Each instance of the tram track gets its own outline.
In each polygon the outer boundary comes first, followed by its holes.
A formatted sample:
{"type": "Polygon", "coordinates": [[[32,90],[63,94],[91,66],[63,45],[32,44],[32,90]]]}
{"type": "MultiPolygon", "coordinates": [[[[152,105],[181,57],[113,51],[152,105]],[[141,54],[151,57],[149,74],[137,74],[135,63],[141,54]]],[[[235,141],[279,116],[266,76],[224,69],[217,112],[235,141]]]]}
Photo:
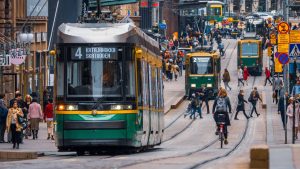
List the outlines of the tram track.
{"type": "MultiPolygon", "coordinates": [[[[146,161],[137,162],[133,164],[128,164],[120,166],[119,168],[122,168],[129,167],[152,162],[165,160],[178,158],[190,156],[196,153],[198,153],[202,151],[207,149],[212,146],[216,143],[218,142],[219,138],[215,138],[208,143],[204,145],[193,151],[188,152],[180,155],[165,157],[157,159],[146,160],[146,161]]],[[[183,132],[190,127],[195,120],[192,120],[184,129],[174,135],[170,138],[162,142],[165,142],[171,140],[183,132]]],[[[230,55],[230,57],[227,62],[225,67],[228,68],[229,64],[231,61],[233,53],[235,50],[237,46],[236,44],[234,48],[231,52],[230,55]]],[[[238,146],[242,141],[244,138],[246,134],[246,132],[244,131],[243,137],[242,138],[239,143],[234,150],[231,151],[227,156],[231,154],[238,146]]],[[[177,121],[184,113],[183,113],[177,117],[174,121],[167,126],[168,127],[169,127],[177,121]]],[[[236,96],[234,103],[235,107],[233,110],[235,110],[237,105],[237,98],[236,96]]],[[[231,113],[230,115],[230,119],[232,120],[234,113],[231,113]]],[[[247,120],[247,125],[245,130],[246,130],[247,130],[248,126],[249,120],[247,120]]],[[[254,86],[255,80],[254,78],[252,86],[254,86]]],[[[230,44],[228,44],[226,50],[228,48],[230,44]]],[[[241,86],[237,89],[240,90],[241,86]]],[[[205,165],[203,164],[199,164],[199,166],[201,165],[205,165]]],[[[208,160],[205,164],[209,162],[208,160]]],[[[196,164],[197,166],[195,167],[198,167],[198,165],[196,164]]]]}

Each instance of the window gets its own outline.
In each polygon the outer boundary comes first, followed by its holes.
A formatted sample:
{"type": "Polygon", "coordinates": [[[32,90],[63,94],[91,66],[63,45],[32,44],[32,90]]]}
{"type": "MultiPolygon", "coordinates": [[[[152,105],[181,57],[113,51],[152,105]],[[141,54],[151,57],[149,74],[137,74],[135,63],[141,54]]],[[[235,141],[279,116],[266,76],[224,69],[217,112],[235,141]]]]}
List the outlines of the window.
{"type": "Polygon", "coordinates": [[[242,46],[242,56],[258,56],[258,44],[256,43],[243,43],[242,46]]]}
{"type": "Polygon", "coordinates": [[[212,58],[210,57],[191,57],[190,60],[190,68],[191,74],[211,74],[213,73],[212,58]]]}

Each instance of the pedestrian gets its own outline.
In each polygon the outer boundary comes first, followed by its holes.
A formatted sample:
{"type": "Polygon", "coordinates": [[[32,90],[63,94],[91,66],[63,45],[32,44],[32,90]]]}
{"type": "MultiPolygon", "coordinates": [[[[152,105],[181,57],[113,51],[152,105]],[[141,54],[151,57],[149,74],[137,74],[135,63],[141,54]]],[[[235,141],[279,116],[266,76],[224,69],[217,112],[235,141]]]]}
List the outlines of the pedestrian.
{"type": "Polygon", "coordinates": [[[247,86],[248,84],[248,77],[250,76],[249,72],[246,65],[245,67],[244,65],[243,75],[243,79],[246,84],[247,86]]]}
{"type": "MultiPolygon", "coordinates": [[[[27,119],[29,107],[32,102],[32,97],[30,95],[26,95],[25,100],[25,108],[27,108],[23,111],[24,117],[24,118],[28,123],[28,117],[27,119]]],[[[28,136],[31,136],[31,132],[30,125],[29,123],[28,126],[25,131],[25,134],[24,132],[25,139],[28,139],[28,136]]]]}
{"type": "Polygon", "coordinates": [[[51,140],[54,140],[53,131],[53,99],[49,98],[48,101],[48,103],[45,109],[44,117],[44,121],[47,123],[47,127],[48,135],[47,140],[49,140],[51,136],[51,140]]]}
{"type": "Polygon", "coordinates": [[[240,83],[242,83],[244,87],[244,84],[243,79],[244,79],[243,75],[243,71],[241,67],[240,65],[238,68],[238,85],[239,87],[240,83]]]}
{"type": "Polygon", "coordinates": [[[254,89],[251,93],[248,99],[248,101],[252,104],[252,108],[251,112],[250,117],[254,117],[252,115],[254,111],[255,111],[255,112],[258,118],[259,114],[260,115],[257,111],[256,107],[257,103],[258,100],[262,101],[262,100],[258,92],[256,87],[254,87],[254,89]]]}
{"type": "Polygon", "coordinates": [[[295,118],[295,125],[294,123],[295,131],[295,139],[298,139],[298,135],[299,119],[299,103],[295,103],[295,117],[294,118],[294,116],[293,109],[294,109],[293,102],[295,101],[293,97],[292,96],[289,100],[289,104],[287,108],[287,112],[286,113],[289,119],[289,121],[291,129],[293,128],[293,117],[294,119],[295,118]]]}
{"type": "Polygon", "coordinates": [[[166,61],[166,73],[167,81],[171,80],[170,79],[170,70],[171,72],[170,66],[171,68],[169,61],[166,61]]]}
{"type": "Polygon", "coordinates": [[[278,103],[278,97],[281,87],[282,85],[283,87],[283,82],[281,78],[280,78],[278,74],[277,75],[275,78],[273,85],[273,90],[276,103],[277,105],[278,103]]]}
{"type": "Polygon", "coordinates": [[[231,87],[229,85],[230,79],[230,75],[228,70],[227,69],[226,67],[223,74],[223,79],[224,85],[226,90],[229,90],[227,89],[231,90],[231,87]]]}
{"type": "Polygon", "coordinates": [[[6,128],[6,122],[8,111],[8,110],[5,104],[5,94],[0,94],[0,143],[4,143],[5,142],[4,140],[4,136],[6,128]]]}
{"type": "Polygon", "coordinates": [[[21,108],[18,107],[18,103],[16,99],[13,103],[13,105],[11,109],[10,107],[7,117],[6,124],[6,128],[9,133],[10,130],[12,134],[12,138],[13,148],[19,149],[19,145],[21,142],[21,138],[22,126],[19,122],[19,118],[21,118],[24,116],[21,108]]]}
{"type": "Polygon", "coordinates": [[[233,119],[238,120],[239,120],[237,117],[239,112],[242,111],[243,111],[244,116],[248,119],[249,119],[249,118],[246,113],[245,110],[245,104],[243,103],[248,103],[244,98],[244,91],[242,90],[241,89],[238,95],[238,104],[236,110],[235,118],[233,119]]]}
{"type": "Polygon", "coordinates": [[[174,62],[174,63],[172,67],[172,72],[173,70],[174,74],[175,81],[177,81],[177,80],[179,73],[180,70],[178,65],[177,65],[175,61],[174,62]]]}
{"type": "Polygon", "coordinates": [[[174,60],[170,59],[168,67],[169,71],[169,80],[172,81],[173,79],[173,72],[174,74],[173,70],[174,72],[173,67],[173,63],[172,65],[173,61],[174,60]]]}
{"type": "Polygon", "coordinates": [[[17,100],[18,106],[18,107],[22,109],[23,108],[25,107],[25,102],[23,101],[21,93],[20,93],[17,91],[16,90],[15,98],[11,100],[10,101],[10,109],[12,107],[15,100],[17,100]]]}
{"type": "Polygon", "coordinates": [[[220,56],[224,56],[224,44],[223,43],[219,43],[218,46],[219,51],[220,55],[220,56]]]}
{"type": "Polygon", "coordinates": [[[33,138],[33,139],[37,139],[38,137],[39,124],[40,120],[43,120],[43,113],[41,107],[39,103],[38,104],[36,99],[33,99],[32,102],[29,107],[28,120],[30,120],[30,124],[32,132],[33,138]]]}
{"type": "Polygon", "coordinates": [[[203,92],[202,99],[202,103],[205,102],[207,113],[208,115],[210,113],[209,102],[209,90],[204,86],[206,85],[202,85],[201,90],[202,94],[203,92]]]}
{"type": "Polygon", "coordinates": [[[266,67],[265,68],[265,73],[266,77],[264,86],[266,86],[268,80],[270,84],[271,86],[272,84],[272,83],[270,79],[271,75],[271,74],[270,70],[266,67]]]}
{"type": "Polygon", "coordinates": [[[199,104],[199,98],[197,97],[195,93],[193,93],[191,97],[192,97],[191,104],[191,106],[192,110],[190,115],[190,119],[194,118],[195,120],[195,117],[196,119],[195,114],[198,108],[199,104]]]}

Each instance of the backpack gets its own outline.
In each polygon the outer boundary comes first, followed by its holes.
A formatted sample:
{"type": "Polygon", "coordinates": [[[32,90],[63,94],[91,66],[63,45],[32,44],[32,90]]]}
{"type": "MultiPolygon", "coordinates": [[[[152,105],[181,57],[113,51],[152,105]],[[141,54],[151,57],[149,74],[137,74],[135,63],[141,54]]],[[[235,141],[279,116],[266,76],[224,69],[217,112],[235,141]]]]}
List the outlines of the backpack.
{"type": "Polygon", "coordinates": [[[171,71],[172,69],[172,65],[170,63],[168,66],[168,70],[171,71]]]}
{"type": "Polygon", "coordinates": [[[217,99],[216,110],[217,111],[227,111],[227,108],[226,99],[222,97],[220,97],[217,99]]]}

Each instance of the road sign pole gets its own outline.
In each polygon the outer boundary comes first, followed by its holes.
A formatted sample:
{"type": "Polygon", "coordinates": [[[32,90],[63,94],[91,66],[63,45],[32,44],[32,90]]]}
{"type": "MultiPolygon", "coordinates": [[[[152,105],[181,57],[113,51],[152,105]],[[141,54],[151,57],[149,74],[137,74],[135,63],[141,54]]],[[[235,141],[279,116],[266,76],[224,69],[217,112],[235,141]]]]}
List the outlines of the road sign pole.
{"type": "Polygon", "coordinates": [[[285,144],[287,144],[287,123],[285,122],[287,122],[286,105],[287,107],[286,102],[286,98],[287,100],[286,96],[287,97],[285,93],[286,93],[287,89],[287,81],[286,77],[288,64],[287,66],[285,63],[284,68],[283,76],[284,80],[284,101],[283,99],[284,103],[284,121],[285,125],[284,123],[285,137],[285,144]]]}

